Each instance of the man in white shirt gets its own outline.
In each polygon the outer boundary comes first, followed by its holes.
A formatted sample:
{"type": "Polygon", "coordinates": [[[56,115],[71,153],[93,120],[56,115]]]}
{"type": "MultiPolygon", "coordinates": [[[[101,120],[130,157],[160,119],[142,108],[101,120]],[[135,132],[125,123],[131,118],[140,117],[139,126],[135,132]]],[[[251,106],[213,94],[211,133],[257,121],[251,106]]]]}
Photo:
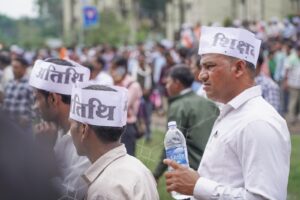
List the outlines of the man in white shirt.
{"type": "Polygon", "coordinates": [[[258,200],[262,199],[283,200],[287,198],[287,188],[290,163],[290,135],[285,120],[277,113],[275,109],[262,98],[260,86],[254,86],[255,67],[259,53],[260,43],[251,32],[241,29],[214,27],[203,27],[201,33],[199,53],[202,57],[201,61],[202,69],[199,77],[203,82],[207,97],[225,104],[216,120],[199,167],[197,172],[183,167],[171,160],[163,161],[176,170],[166,173],[167,191],[175,191],[191,196],[195,199],[253,199],[258,200]]]}
{"type": "Polygon", "coordinates": [[[52,179],[55,185],[61,192],[62,198],[82,199],[86,195],[87,185],[82,178],[81,175],[90,165],[89,161],[86,157],[78,156],[69,131],[70,127],[69,116],[72,86],[76,81],[81,82],[89,80],[90,72],[86,67],[81,66],[75,62],[52,58],[50,58],[44,61],[40,60],[36,61],[31,74],[29,83],[34,89],[35,101],[35,105],[44,121],[36,125],[35,129],[36,139],[45,146],[49,147],[49,152],[53,152],[60,172],[61,173],[52,179]]]}
{"type": "Polygon", "coordinates": [[[99,199],[103,200],[158,200],[159,198],[156,187],[156,183],[152,174],[139,160],[127,154],[125,145],[120,142],[120,138],[126,127],[127,117],[128,91],[125,87],[99,85],[97,82],[90,81],[85,83],[75,85],[72,90],[72,101],[70,114],[71,128],[71,134],[76,148],[79,155],[86,155],[93,164],[84,172],[83,176],[89,187],[86,199],[91,200],[99,199]]]}
{"type": "Polygon", "coordinates": [[[99,84],[106,85],[113,85],[113,80],[111,76],[106,72],[104,71],[105,61],[100,57],[95,56],[95,57],[92,63],[91,76],[91,78],[92,80],[96,80],[99,84]]]}

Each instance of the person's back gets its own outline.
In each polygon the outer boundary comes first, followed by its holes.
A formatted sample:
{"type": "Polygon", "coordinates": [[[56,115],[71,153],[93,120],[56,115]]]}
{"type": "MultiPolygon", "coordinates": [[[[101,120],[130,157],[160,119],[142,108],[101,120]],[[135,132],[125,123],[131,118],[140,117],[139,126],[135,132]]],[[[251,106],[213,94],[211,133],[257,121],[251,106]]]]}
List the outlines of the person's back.
{"type": "Polygon", "coordinates": [[[265,100],[269,103],[280,113],[282,112],[281,110],[280,93],[280,89],[279,87],[271,78],[264,75],[260,75],[255,78],[255,80],[256,84],[261,86],[262,91],[262,95],[265,100]]]}
{"type": "MultiPolygon", "coordinates": [[[[211,101],[194,93],[191,88],[194,78],[190,70],[184,65],[179,65],[172,68],[167,78],[166,88],[169,95],[169,105],[167,121],[177,121],[177,126],[182,132],[186,138],[190,167],[197,170],[200,162],[214,122],[219,113],[218,107],[211,101]]],[[[167,168],[167,166],[163,164],[163,158],[165,158],[165,151],[162,151],[161,159],[154,172],[154,177],[158,180],[159,178],[167,168]]]]}
{"type": "Polygon", "coordinates": [[[78,155],[84,155],[88,157],[92,164],[84,173],[83,178],[89,186],[86,199],[91,200],[97,199],[154,200],[159,199],[155,181],[150,171],[139,161],[135,158],[128,155],[125,145],[120,142],[120,138],[126,129],[128,101],[128,90],[123,87],[98,85],[97,83],[91,81],[83,84],[79,84],[74,87],[72,93],[72,110],[70,111],[71,133],[78,155]],[[82,105],[86,105],[97,109],[95,112],[89,108],[89,114],[82,112],[77,112],[82,105]]]}
{"type": "Polygon", "coordinates": [[[87,195],[89,199],[119,199],[122,195],[122,199],[127,200],[153,200],[158,198],[155,185],[156,185],[155,181],[149,169],[147,169],[143,163],[134,157],[127,154],[121,146],[120,146],[103,155],[100,159],[95,162],[93,168],[91,168],[84,174],[85,179],[89,179],[92,183],[89,188],[88,194],[87,195]],[[93,177],[94,169],[102,176],[97,177],[93,177]],[[101,192],[98,191],[101,187],[101,192]]]}

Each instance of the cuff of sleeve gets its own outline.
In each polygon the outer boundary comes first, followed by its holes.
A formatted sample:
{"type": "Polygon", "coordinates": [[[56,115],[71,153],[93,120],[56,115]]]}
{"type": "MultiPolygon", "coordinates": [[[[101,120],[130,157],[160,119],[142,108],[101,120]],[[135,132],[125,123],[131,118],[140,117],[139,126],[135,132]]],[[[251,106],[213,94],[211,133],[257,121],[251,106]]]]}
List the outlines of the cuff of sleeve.
{"type": "Polygon", "coordinates": [[[194,195],[195,199],[210,199],[214,194],[218,185],[219,185],[218,183],[211,180],[207,179],[203,177],[201,177],[197,180],[193,193],[193,197],[194,195]]]}

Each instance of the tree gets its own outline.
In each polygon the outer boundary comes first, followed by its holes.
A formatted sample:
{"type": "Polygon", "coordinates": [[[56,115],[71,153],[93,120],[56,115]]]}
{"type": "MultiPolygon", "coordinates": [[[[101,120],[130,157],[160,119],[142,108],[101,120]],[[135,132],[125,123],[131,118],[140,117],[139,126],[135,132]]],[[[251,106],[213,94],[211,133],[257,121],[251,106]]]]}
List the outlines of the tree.
{"type": "Polygon", "coordinates": [[[35,2],[39,9],[39,19],[42,31],[42,35],[47,36],[54,37],[58,37],[58,38],[62,37],[63,18],[62,13],[62,0],[34,0],[37,2],[35,2]]]}
{"type": "Polygon", "coordinates": [[[6,16],[2,15],[0,15],[0,43],[5,43],[3,44],[9,45],[15,42],[14,39],[15,38],[17,37],[17,28],[16,21],[6,16]]]}

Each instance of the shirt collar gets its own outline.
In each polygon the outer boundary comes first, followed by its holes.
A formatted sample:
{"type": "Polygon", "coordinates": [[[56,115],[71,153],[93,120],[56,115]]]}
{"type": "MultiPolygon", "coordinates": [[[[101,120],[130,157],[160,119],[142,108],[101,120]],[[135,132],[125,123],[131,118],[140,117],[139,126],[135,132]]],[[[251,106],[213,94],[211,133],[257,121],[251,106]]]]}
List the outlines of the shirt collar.
{"type": "Polygon", "coordinates": [[[92,164],[82,176],[83,176],[83,178],[89,185],[94,182],[97,178],[106,168],[108,166],[114,161],[119,158],[125,156],[127,153],[124,144],[121,145],[109,151],[96,160],[96,162],[92,164]]]}
{"type": "Polygon", "coordinates": [[[180,92],[180,95],[183,95],[193,90],[191,88],[187,88],[183,90],[180,92]]]}
{"type": "Polygon", "coordinates": [[[233,109],[237,109],[245,103],[251,99],[256,97],[261,96],[262,92],[261,91],[261,87],[259,86],[254,86],[245,90],[237,96],[235,97],[226,104],[222,106],[221,105],[219,118],[222,118],[227,114],[233,109]]]}
{"type": "Polygon", "coordinates": [[[262,95],[261,88],[260,86],[254,86],[245,90],[237,96],[232,99],[232,100],[227,103],[229,105],[235,109],[239,108],[242,105],[249,100],[258,96],[260,96],[262,95]]]}

